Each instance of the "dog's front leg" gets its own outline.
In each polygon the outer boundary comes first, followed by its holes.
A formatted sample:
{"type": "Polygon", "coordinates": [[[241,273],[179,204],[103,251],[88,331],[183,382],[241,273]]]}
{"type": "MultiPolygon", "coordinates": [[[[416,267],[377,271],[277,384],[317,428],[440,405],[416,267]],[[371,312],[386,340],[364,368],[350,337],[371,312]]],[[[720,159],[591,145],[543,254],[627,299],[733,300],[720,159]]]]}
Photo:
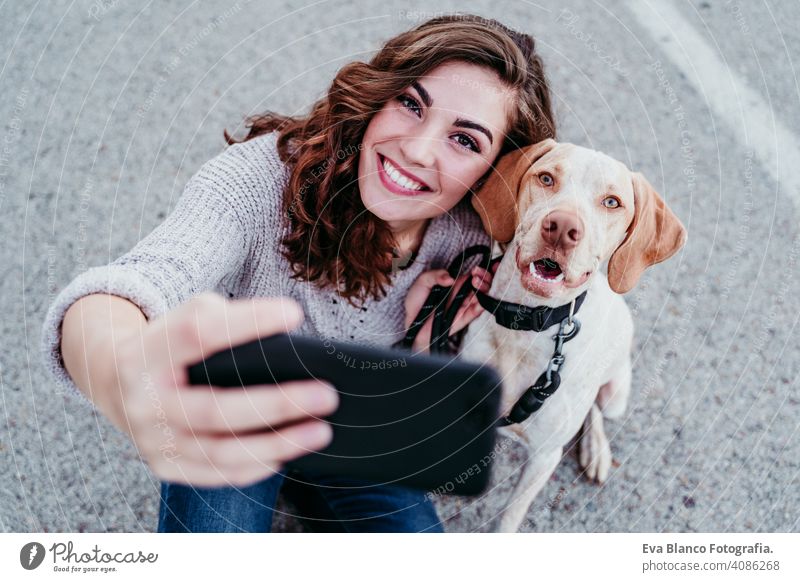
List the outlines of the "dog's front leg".
{"type": "Polygon", "coordinates": [[[598,405],[594,402],[584,422],[579,445],[579,464],[585,471],[587,478],[602,483],[606,480],[612,464],[612,455],[609,442],[604,430],[603,415],[598,405]]]}
{"type": "MultiPolygon", "coordinates": [[[[563,451],[560,447],[540,454],[529,448],[529,457],[522,470],[522,474],[513,491],[505,508],[500,516],[499,524],[492,528],[492,531],[511,533],[518,532],[534,499],[547,482],[562,458],[563,451]]],[[[498,523],[496,516],[494,522],[498,523]]]]}
{"type": "Polygon", "coordinates": [[[612,378],[605,384],[600,387],[596,401],[605,418],[613,420],[621,418],[626,410],[631,390],[632,374],[630,356],[629,353],[615,371],[612,378]]]}

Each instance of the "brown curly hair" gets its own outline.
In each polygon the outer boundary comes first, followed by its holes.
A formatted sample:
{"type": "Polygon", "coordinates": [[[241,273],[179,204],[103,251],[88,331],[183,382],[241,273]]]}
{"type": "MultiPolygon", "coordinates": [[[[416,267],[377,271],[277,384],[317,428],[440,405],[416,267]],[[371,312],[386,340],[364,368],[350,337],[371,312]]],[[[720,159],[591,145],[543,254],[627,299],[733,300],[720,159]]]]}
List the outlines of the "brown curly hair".
{"type": "MultiPolygon", "coordinates": [[[[290,234],[284,239],[282,252],[292,266],[293,277],[315,282],[320,289],[331,286],[351,304],[371,294],[376,300],[386,295],[385,285],[391,285],[394,236],[384,221],[366,210],[358,191],[358,160],[362,138],[373,115],[417,78],[448,61],[466,62],[495,71],[514,97],[515,107],[508,122],[509,128],[500,155],[556,135],[548,83],[532,36],[511,30],[495,20],[468,14],[453,14],[434,18],[389,40],[369,63],[353,62],[340,69],[323,98],[316,102],[307,116],[297,118],[269,112],[245,119],[249,132],[243,141],[274,131],[279,131],[277,146],[282,161],[292,167],[284,198],[284,210],[291,223],[290,234]],[[341,244],[346,232],[347,245],[341,244]]],[[[224,130],[224,137],[229,145],[237,142],[224,130]]],[[[492,169],[477,182],[480,187],[492,169]]]]}

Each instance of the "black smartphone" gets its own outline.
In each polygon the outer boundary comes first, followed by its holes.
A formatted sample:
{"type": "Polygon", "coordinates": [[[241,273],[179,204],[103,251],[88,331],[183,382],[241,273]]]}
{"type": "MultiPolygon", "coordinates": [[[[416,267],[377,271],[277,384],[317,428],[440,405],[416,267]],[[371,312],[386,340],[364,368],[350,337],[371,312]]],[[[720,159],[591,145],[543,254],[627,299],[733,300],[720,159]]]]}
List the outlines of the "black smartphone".
{"type": "Polygon", "coordinates": [[[189,384],[223,387],[239,387],[313,378],[325,380],[337,388],[340,400],[338,409],[325,419],[333,428],[333,440],[326,448],[285,463],[286,468],[305,469],[349,476],[383,484],[401,484],[446,494],[473,495],[483,492],[488,485],[502,388],[499,376],[493,368],[440,355],[412,354],[408,351],[281,333],[219,352],[188,368],[189,384]]]}

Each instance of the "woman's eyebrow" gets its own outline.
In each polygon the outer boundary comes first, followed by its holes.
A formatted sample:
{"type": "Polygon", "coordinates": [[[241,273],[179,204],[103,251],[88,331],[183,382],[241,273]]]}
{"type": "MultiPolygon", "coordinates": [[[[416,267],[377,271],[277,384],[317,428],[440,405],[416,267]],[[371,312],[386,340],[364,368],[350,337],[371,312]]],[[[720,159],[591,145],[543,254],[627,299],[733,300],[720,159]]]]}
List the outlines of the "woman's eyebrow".
{"type": "Polygon", "coordinates": [[[432,107],[433,101],[426,89],[417,81],[412,81],[412,87],[414,87],[419,94],[423,102],[427,107],[432,107]]]}
{"type": "MultiPolygon", "coordinates": [[[[455,127],[460,127],[472,129],[479,131],[485,134],[489,140],[490,144],[493,144],[493,138],[492,134],[488,129],[477,123],[463,118],[458,118],[454,123],[455,127]]],[[[433,100],[425,88],[417,81],[412,81],[412,87],[417,91],[426,107],[430,108],[433,104],[433,100]]]]}

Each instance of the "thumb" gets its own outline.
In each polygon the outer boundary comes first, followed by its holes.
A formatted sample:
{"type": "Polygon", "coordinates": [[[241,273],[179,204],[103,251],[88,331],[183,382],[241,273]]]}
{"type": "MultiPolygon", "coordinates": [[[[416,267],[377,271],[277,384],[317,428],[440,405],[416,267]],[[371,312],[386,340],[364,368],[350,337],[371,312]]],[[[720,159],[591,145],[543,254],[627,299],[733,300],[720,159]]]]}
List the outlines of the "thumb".
{"type": "Polygon", "coordinates": [[[449,275],[447,269],[439,269],[437,270],[432,270],[421,273],[418,277],[417,283],[428,289],[432,288],[435,285],[444,285],[442,286],[452,285],[454,281],[452,279],[449,275]]]}
{"type": "Polygon", "coordinates": [[[168,314],[163,321],[163,338],[168,344],[169,353],[172,357],[173,367],[196,363],[219,351],[269,335],[286,332],[297,327],[303,321],[303,313],[298,303],[290,298],[267,298],[228,300],[215,293],[203,293],[168,314]]]}
{"type": "Polygon", "coordinates": [[[446,269],[442,269],[434,272],[437,273],[435,283],[440,285],[447,286],[454,284],[455,280],[451,277],[446,269]]]}

